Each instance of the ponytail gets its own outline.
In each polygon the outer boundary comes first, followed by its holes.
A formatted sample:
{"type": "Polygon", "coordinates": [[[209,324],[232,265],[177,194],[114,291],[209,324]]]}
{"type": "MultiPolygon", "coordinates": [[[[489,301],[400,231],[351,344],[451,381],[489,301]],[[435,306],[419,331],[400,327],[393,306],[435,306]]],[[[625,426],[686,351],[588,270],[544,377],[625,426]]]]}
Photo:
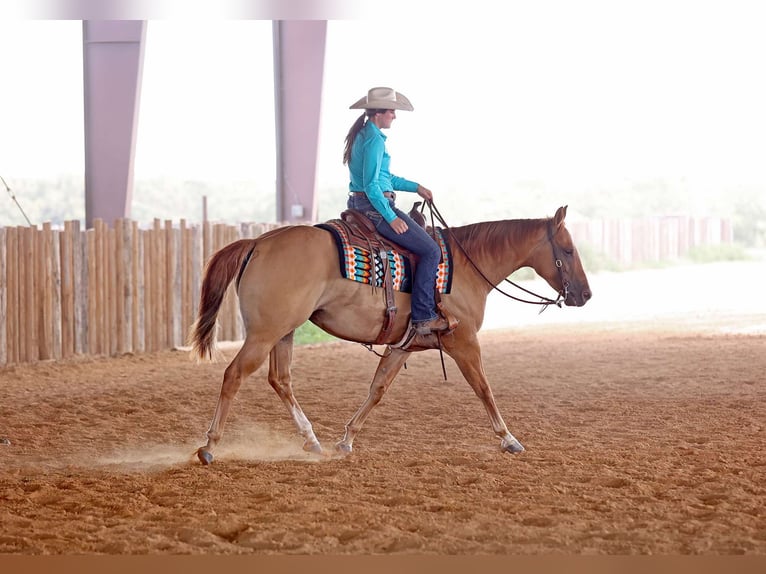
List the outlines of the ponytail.
{"type": "Polygon", "coordinates": [[[367,110],[359,116],[350,129],[345,139],[345,144],[343,156],[343,164],[345,165],[350,162],[353,143],[357,135],[361,130],[365,123],[367,115],[367,110]]]}
{"type": "Polygon", "coordinates": [[[367,109],[359,116],[350,129],[345,139],[345,144],[343,156],[343,164],[345,165],[349,163],[351,158],[351,153],[353,144],[356,137],[366,123],[366,119],[372,117],[378,113],[387,111],[383,109],[367,109]]]}

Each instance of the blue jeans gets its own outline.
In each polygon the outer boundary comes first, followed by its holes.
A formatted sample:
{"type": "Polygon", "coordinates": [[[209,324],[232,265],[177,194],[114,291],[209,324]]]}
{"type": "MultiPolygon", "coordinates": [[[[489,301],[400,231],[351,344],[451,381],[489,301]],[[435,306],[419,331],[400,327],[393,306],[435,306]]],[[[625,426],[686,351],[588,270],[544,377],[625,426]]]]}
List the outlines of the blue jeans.
{"type": "Polygon", "coordinates": [[[429,234],[406,214],[394,206],[395,202],[393,198],[389,199],[389,204],[398,217],[405,221],[408,227],[405,233],[397,234],[368,200],[365,195],[351,193],[348,198],[347,207],[361,211],[373,221],[379,234],[393,242],[411,251],[419,256],[412,284],[411,303],[411,319],[413,323],[423,322],[437,317],[435,301],[435,285],[438,268],[441,257],[441,249],[429,234]]]}

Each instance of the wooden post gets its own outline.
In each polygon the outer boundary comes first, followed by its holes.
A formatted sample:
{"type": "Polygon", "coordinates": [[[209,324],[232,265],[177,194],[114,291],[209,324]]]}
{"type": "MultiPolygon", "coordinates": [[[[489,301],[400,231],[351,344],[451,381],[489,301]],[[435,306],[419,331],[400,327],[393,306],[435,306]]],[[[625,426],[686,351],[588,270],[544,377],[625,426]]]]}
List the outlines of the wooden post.
{"type": "Polygon", "coordinates": [[[183,329],[182,311],[183,295],[182,289],[183,281],[183,273],[182,264],[183,254],[181,242],[181,229],[172,229],[174,252],[173,264],[174,270],[174,282],[173,280],[174,303],[172,312],[173,318],[173,330],[174,334],[173,347],[175,348],[184,344],[185,335],[183,329]]]}
{"type": "Polygon", "coordinates": [[[155,284],[153,290],[153,297],[155,309],[152,328],[155,333],[155,339],[156,345],[154,350],[160,350],[166,348],[167,344],[165,327],[166,321],[166,306],[167,302],[164,295],[165,285],[165,244],[160,219],[154,219],[154,239],[153,243],[154,259],[154,270],[155,284]]]}
{"type": "Polygon", "coordinates": [[[74,311],[72,265],[72,225],[71,221],[66,221],[61,241],[60,249],[61,257],[61,287],[62,295],[61,299],[62,311],[62,355],[65,359],[74,355],[74,324],[73,317],[74,311]]]}
{"type": "Polygon", "coordinates": [[[180,219],[180,275],[181,282],[180,289],[181,293],[180,328],[182,335],[184,345],[190,328],[192,315],[191,306],[191,248],[190,241],[191,237],[190,230],[187,226],[185,219],[180,219]]]}
{"type": "Polygon", "coordinates": [[[132,220],[131,224],[132,230],[131,250],[132,272],[132,292],[133,296],[132,307],[132,348],[134,352],[140,352],[144,351],[144,337],[143,292],[144,288],[143,275],[143,254],[141,237],[137,222],[132,220]]]}
{"type": "Polygon", "coordinates": [[[144,232],[144,272],[145,290],[144,294],[145,302],[144,313],[145,317],[146,341],[146,350],[151,351],[156,350],[154,324],[156,317],[156,312],[154,306],[154,292],[156,288],[154,269],[153,265],[155,256],[153,243],[154,237],[154,229],[149,229],[144,232]]]}
{"type": "Polygon", "coordinates": [[[79,220],[77,223],[77,249],[76,256],[79,262],[76,266],[77,270],[77,282],[76,304],[77,312],[76,316],[77,334],[77,339],[76,348],[77,352],[88,355],[92,354],[90,347],[90,338],[89,334],[90,326],[88,315],[90,304],[90,276],[88,242],[88,233],[86,229],[79,229],[79,220]]]}
{"type": "Polygon", "coordinates": [[[124,354],[126,350],[126,320],[125,313],[126,307],[124,286],[126,281],[125,262],[122,256],[124,241],[124,228],[122,219],[116,219],[113,227],[114,239],[114,247],[112,259],[114,267],[114,286],[110,298],[114,300],[115,318],[113,329],[115,336],[115,343],[113,347],[114,354],[124,354]]]}
{"type": "Polygon", "coordinates": [[[97,326],[98,321],[97,304],[98,285],[97,266],[96,239],[96,233],[95,229],[88,229],[86,233],[87,267],[88,278],[87,285],[88,294],[87,317],[88,331],[87,335],[88,349],[88,353],[92,355],[99,353],[98,331],[97,326]]]}
{"type": "Polygon", "coordinates": [[[62,283],[60,254],[61,252],[61,232],[55,231],[52,237],[51,254],[51,268],[53,288],[52,295],[52,314],[51,319],[52,329],[52,346],[54,359],[61,359],[63,354],[62,345],[62,298],[61,287],[62,283]]]}
{"type": "Polygon", "coordinates": [[[92,326],[95,332],[96,347],[92,350],[101,355],[106,355],[108,352],[108,338],[107,340],[104,326],[106,322],[104,318],[106,314],[106,307],[104,299],[106,291],[106,276],[104,246],[105,241],[104,232],[104,222],[100,219],[94,219],[93,224],[94,239],[93,237],[94,248],[95,288],[96,301],[94,306],[95,312],[95,320],[92,326]]]}
{"type": "Polygon", "coordinates": [[[18,314],[15,334],[18,344],[18,362],[27,362],[25,320],[26,322],[26,292],[27,294],[26,280],[27,268],[25,262],[26,238],[23,226],[17,226],[16,265],[18,270],[17,301],[18,314]]]}
{"type": "Polygon", "coordinates": [[[191,292],[192,306],[191,323],[195,322],[197,318],[198,308],[198,304],[200,296],[203,266],[203,260],[202,229],[200,226],[196,226],[192,229],[191,264],[191,292]]]}
{"type": "Polygon", "coordinates": [[[131,261],[132,253],[132,230],[131,221],[124,219],[120,219],[115,222],[114,230],[115,236],[115,288],[114,292],[116,313],[116,353],[123,354],[132,350],[133,346],[132,324],[133,318],[133,279],[132,274],[133,266],[131,261]]]}
{"type": "Polygon", "coordinates": [[[109,346],[107,351],[110,356],[116,355],[118,347],[117,332],[117,323],[118,305],[117,292],[119,291],[117,281],[117,258],[116,233],[114,228],[106,228],[106,247],[107,281],[106,300],[108,313],[107,314],[106,328],[109,338],[109,346]]]}
{"type": "Polygon", "coordinates": [[[52,311],[53,301],[52,294],[54,287],[52,279],[52,238],[53,234],[50,222],[43,223],[38,255],[38,269],[40,301],[38,312],[39,320],[39,359],[46,360],[53,358],[52,337],[53,332],[52,317],[52,311]]]}
{"type": "Polygon", "coordinates": [[[7,363],[11,364],[20,362],[19,324],[20,320],[19,289],[20,272],[18,258],[18,239],[19,233],[18,228],[7,228],[6,235],[7,294],[6,310],[8,314],[6,331],[7,335],[7,363]]]}
{"type": "Polygon", "coordinates": [[[122,262],[124,276],[122,288],[124,299],[124,348],[123,352],[131,352],[133,349],[133,303],[134,296],[133,289],[134,284],[133,279],[133,266],[132,261],[133,249],[132,226],[130,220],[122,219],[123,237],[123,243],[119,256],[122,262]]]}
{"type": "Polygon", "coordinates": [[[172,221],[166,219],[164,227],[165,263],[165,293],[164,291],[166,314],[165,321],[165,331],[166,343],[165,348],[173,348],[177,343],[177,332],[176,325],[179,319],[176,309],[177,294],[176,283],[179,278],[176,267],[177,249],[172,221]]]}
{"type": "Polygon", "coordinates": [[[24,331],[25,329],[26,362],[39,360],[37,307],[38,303],[36,273],[36,247],[37,227],[24,227],[24,241],[23,262],[25,269],[25,310],[24,331]]]}
{"type": "Polygon", "coordinates": [[[2,321],[0,321],[0,367],[7,364],[7,328],[8,322],[7,307],[7,297],[8,293],[7,284],[7,237],[6,228],[0,226],[0,317],[2,317],[2,321]]]}
{"type": "Polygon", "coordinates": [[[72,300],[73,348],[74,354],[82,354],[84,346],[83,339],[84,326],[83,323],[83,310],[87,303],[86,298],[87,294],[83,288],[83,276],[82,243],[79,220],[73,220],[71,222],[72,268],[72,300]]]}
{"type": "Polygon", "coordinates": [[[204,221],[202,228],[202,247],[203,265],[206,265],[210,257],[215,249],[213,243],[213,232],[211,224],[207,221],[204,221]]]}

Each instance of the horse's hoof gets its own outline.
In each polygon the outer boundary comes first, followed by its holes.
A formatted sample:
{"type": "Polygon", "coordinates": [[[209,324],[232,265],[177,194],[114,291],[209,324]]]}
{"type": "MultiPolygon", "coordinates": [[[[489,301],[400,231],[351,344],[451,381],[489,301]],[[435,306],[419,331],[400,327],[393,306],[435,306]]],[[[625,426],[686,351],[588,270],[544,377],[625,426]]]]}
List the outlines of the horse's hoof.
{"type": "Polygon", "coordinates": [[[516,439],[512,441],[503,441],[502,446],[502,450],[511,454],[518,454],[525,451],[525,448],[516,439]]]}
{"type": "Polygon", "coordinates": [[[199,448],[197,451],[197,455],[200,461],[204,465],[209,465],[213,463],[214,458],[211,452],[203,448],[199,448]]]}
{"type": "Polygon", "coordinates": [[[335,444],[335,449],[337,453],[343,456],[346,456],[352,453],[352,447],[350,444],[340,443],[335,444]]]}
{"type": "Polygon", "coordinates": [[[309,452],[313,454],[321,455],[323,454],[323,450],[320,443],[317,441],[306,441],[303,446],[303,450],[309,452]]]}

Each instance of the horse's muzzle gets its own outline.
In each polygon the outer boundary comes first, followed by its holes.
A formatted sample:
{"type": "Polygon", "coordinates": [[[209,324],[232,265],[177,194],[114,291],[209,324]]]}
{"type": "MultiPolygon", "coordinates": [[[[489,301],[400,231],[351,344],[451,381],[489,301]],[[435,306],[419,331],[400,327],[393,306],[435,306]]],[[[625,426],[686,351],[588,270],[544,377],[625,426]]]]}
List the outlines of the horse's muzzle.
{"type": "Polygon", "coordinates": [[[578,291],[576,291],[571,289],[567,292],[567,296],[565,300],[565,305],[570,306],[578,306],[576,307],[584,306],[587,302],[592,296],[591,290],[587,287],[578,291]]]}

